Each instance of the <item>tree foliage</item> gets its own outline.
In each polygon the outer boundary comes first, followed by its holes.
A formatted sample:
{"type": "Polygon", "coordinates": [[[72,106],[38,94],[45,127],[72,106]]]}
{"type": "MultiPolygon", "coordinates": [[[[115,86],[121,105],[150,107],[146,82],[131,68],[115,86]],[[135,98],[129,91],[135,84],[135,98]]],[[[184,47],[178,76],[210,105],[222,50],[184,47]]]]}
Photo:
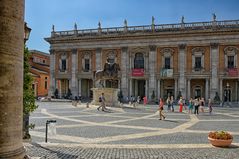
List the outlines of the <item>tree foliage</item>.
{"type": "Polygon", "coordinates": [[[24,115],[29,114],[29,113],[34,111],[38,106],[35,103],[35,99],[34,92],[32,88],[33,80],[32,76],[30,74],[30,66],[29,61],[30,51],[29,53],[28,48],[25,47],[24,50],[24,75],[23,92],[23,110],[24,115]]]}

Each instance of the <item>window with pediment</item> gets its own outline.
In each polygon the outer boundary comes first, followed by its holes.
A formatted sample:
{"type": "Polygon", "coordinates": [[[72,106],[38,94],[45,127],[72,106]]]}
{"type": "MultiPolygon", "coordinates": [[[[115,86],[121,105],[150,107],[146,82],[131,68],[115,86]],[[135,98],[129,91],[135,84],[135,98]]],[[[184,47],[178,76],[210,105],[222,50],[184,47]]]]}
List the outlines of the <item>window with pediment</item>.
{"type": "Polygon", "coordinates": [[[91,69],[91,57],[89,52],[87,52],[83,54],[82,63],[82,68],[83,72],[89,72],[91,69]]]}
{"type": "Polygon", "coordinates": [[[172,69],[173,67],[173,56],[174,50],[170,48],[166,48],[161,50],[162,58],[162,68],[165,69],[172,69]]]}
{"type": "Polygon", "coordinates": [[[135,54],[134,63],[134,68],[137,69],[144,69],[144,57],[143,53],[137,53],[135,54]]]}
{"type": "Polygon", "coordinates": [[[232,46],[228,46],[230,47],[226,47],[224,50],[225,62],[225,67],[229,69],[236,68],[237,68],[237,58],[238,48],[232,46]]]}
{"type": "Polygon", "coordinates": [[[60,57],[59,64],[59,68],[60,72],[65,72],[67,69],[67,57],[66,53],[63,53],[60,57]]]}
{"type": "Polygon", "coordinates": [[[192,70],[193,72],[198,71],[203,71],[204,69],[204,58],[205,50],[204,48],[196,47],[197,48],[193,48],[192,51],[192,66],[193,70],[192,70]]]}

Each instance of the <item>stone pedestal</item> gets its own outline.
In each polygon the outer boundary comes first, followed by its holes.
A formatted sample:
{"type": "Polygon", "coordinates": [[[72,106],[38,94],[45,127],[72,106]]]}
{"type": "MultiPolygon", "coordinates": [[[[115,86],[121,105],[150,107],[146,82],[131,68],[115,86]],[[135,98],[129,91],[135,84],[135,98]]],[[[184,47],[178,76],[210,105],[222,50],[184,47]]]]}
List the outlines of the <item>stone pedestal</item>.
{"type": "Polygon", "coordinates": [[[99,97],[100,97],[103,92],[106,100],[106,105],[107,107],[112,106],[119,106],[118,95],[119,89],[113,88],[92,88],[93,94],[93,100],[91,104],[95,105],[99,105],[100,104],[99,101],[99,97]]]}

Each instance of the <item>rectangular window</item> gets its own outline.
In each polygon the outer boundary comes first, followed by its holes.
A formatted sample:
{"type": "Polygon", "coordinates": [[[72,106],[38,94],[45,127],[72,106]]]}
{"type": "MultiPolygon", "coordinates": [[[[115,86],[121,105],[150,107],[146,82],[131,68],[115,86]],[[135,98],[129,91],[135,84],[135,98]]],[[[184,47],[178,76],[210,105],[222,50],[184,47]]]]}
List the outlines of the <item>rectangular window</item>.
{"type": "Polygon", "coordinates": [[[89,72],[90,66],[90,60],[89,59],[85,59],[85,70],[83,71],[88,72],[89,72]]]}
{"type": "Polygon", "coordinates": [[[62,66],[61,71],[63,71],[63,73],[66,69],[66,59],[62,59],[62,66]]]}
{"type": "Polygon", "coordinates": [[[170,57],[165,57],[165,69],[170,69],[170,57]]]}
{"type": "Polygon", "coordinates": [[[228,56],[228,68],[234,68],[234,56],[228,56]]]}
{"type": "Polygon", "coordinates": [[[201,63],[201,57],[195,57],[195,70],[200,70],[202,68],[201,63]]]}

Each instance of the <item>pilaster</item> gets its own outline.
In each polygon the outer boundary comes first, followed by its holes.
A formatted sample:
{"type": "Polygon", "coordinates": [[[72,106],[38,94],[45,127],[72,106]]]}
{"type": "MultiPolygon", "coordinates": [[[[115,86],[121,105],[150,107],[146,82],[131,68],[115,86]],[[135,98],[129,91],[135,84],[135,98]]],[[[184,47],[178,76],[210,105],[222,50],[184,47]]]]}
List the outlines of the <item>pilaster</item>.
{"type": "Polygon", "coordinates": [[[71,75],[71,86],[70,84],[71,88],[71,91],[73,99],[74,99],[75,96],[78,96],[78,92],[77,89],[78,85],[77,78],[77,73],[76,71],[78,62],[77,53],[77,49],[72,49],[72,67],[71,72],[72,70],[71,75]]]}
{"type": "Polygon", "coordinates": [[[187,82],[187,99],[190,99],[191,97],[191,79],[188,79],[187,82]]]}
{"type": "Polygon", "coordinates": [[[101,48],[97,48],[96,51],[96,71],[99,70],[103,69],[102,68],[101,66],[102,64],[102,52],[101,54],[102,49],[101,48]]]}
{"type": "Polygon", "coordinates": [[[54,94],[56,87],[55,70],[56,72],[55,67],[55,60],[56,62],[55,58],[56,60],[55,55],[56,57],[55,52],[54,50],[50,50],[50,88],[48,92],[48,96],[50,97],[55,95],[54,94]]]}
{"type": "Polygon", "coordinates": [[[128,91],[128,81],[127,70],[127,66],[130,65],[126,62],[128,62],[127,53],[128,49],[127,47],[123,47],[121,50],[121,69],[120,67],[121,71],[121,85],[120,87],[122,91],[124,97],[125,96],[129,96],[128,91]]]}
{"type": "Polygon", "coordinates": [[[157,89],[158,99],[158,101],[161,96],[161,80],[159,79],[156,81],[158,82],[157,87],[158,85],[157,89]]]}
{"type": "Polygon", "coordinates": [[[206,100],[210,97],[208,96],[209,94],[209,80],[210,79],[206,78],[206,82],[205,86],[206,84],[205,89],[205,98],[206,100]]]}
{"type": "Polygon", "coordinates": [[[179,63],[179,81],[178,90],[181,91],[182,96],[185,97],[186,95],[186,90],[185,86],[186,88],[185,77],[185,70],[186,62],[185,58],[186,52],[186,44],[180,44],[179,47],[179,52],[178,57],[179,61],[178,65],[179,63]]]}
{"type": "Polygon", "coordinates": [[[218,48],[219,44],[217,43],[211,43],[210,46],[211,44],[210,54],[211,66],[210,64],[211,69],[210,67],[211,72],[210,87],[210,98],[213,99],[214,99],[214,98],[216,94],[216,92],[219,92],[218,87],[218,71],[219,55],[219,46],[218,48]]]}
{"type": "Polygon", "coordinates": [[[155,69],[156,71],[155,65],[156,67],[156,46],[152,45],[150,46],[149,47],[150,51],[149,52],[149,60],[150,62],[148,66],[149,66],[149,90],[148,88],[149,95],[149,99],[152,100],[151,97],[151,96],[154,90],[155,93],[156,91],[156,78],[155,71],[156,73],[155,69]]]}

